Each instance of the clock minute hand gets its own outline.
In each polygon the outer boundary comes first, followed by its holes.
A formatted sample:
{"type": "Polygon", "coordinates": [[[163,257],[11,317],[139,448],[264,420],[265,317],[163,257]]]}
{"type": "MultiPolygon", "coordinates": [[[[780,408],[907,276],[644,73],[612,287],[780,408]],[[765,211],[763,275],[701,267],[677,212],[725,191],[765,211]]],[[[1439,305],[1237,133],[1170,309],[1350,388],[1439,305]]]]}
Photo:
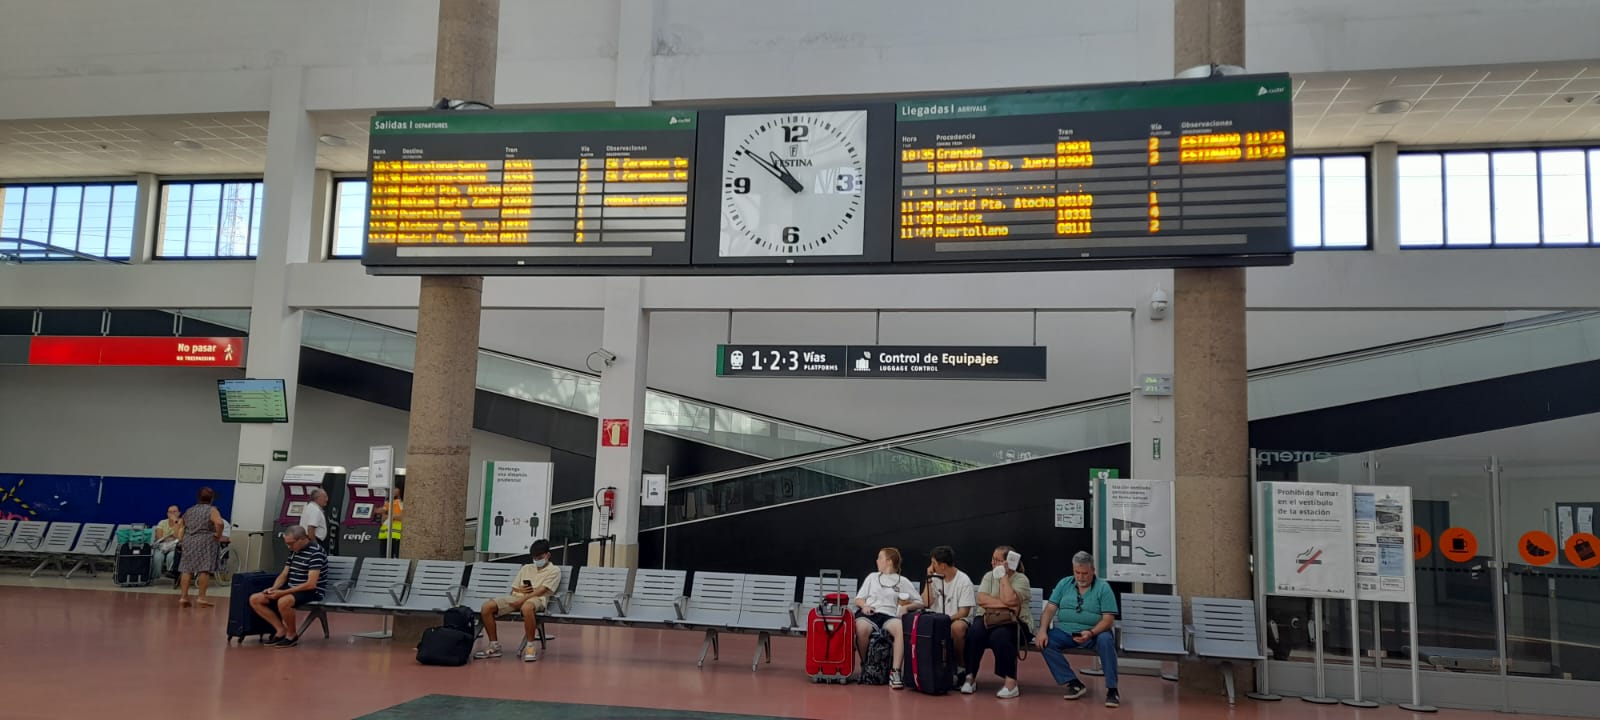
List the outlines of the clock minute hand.
{"type": "Polygon", "coordinates": [[[746,153],[755,162],[785,184],[792,192],[799,193],[803,191],[803,185],[785,168],[781,164],[781,159],[776,152],[770,152],[770,161],[753,153],[746,153]]]}

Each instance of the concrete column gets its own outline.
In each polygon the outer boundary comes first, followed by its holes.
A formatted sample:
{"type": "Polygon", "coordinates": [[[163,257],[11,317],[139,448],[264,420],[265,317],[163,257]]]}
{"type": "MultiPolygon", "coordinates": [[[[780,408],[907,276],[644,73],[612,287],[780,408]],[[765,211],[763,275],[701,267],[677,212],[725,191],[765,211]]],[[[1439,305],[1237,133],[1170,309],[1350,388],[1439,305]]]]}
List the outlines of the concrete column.
{"type": "Polygon", "coordinates": [[[308,232],[307,257],[309,262],[320,262],[328,258],[332,237],[332,214],[334,210],[334,201],[333,194],[335,182],[331,171],[316,169],[312,189],[313,202],[308,232]]]}
{"type": "Polygon", "coordinates": [[[653,63],[654,57],[656,0],[621,0],[618,19],[617,54],[615,77],[615,104],[619,107],[645,107],[651,104],[653,97],[653,63]]]}
{"type": "MultiPolygon", "coordinates": [[[[1246,341],[1245,273],[1242,268],[1176,269],[1171,313],[1174,328],[1176,444],[1175,457],[1177,524],[1177,592],[1185,598],[1199,597],[1251,598],[1248,462],[1248,405],[1246,341]]],[[[1176,71],[1207,64],[1245,66],[1245,0],[1175,0],[1174,61],[1176,71]]],[[[1198,665],[1181,669],[1182,689],[1214,693],[1220,683],[1217,673],[1198,665]]],[[[1253,689],[1253,673],[1240,672],[1241,692],[1253,689]]]]}
{"type": "Polygon", "coordinates": [[[1153,318],[1151,298],[1158,286],[1139,288],[1131,319],[1132,348],[1130,370],[1131,477],[1149,480],[1171,480],[1175,478],[1175,421],[1172,397],[1147,397],[1140,393],[1140,376],[1145,373],[1174,373],[1174,323],[1170,309],[1173,286],[1170,271],[1155,274],[1161,278],[1159,287],[1168,295],[1168,310],[1162,319],[1153,318]]]}
{"type": "MultiPolygon", "coordinates": [[[[263,531],[269,528],[281,501],[281,477],[292,462],[272,461],[272,451],[291,451],[301,337],[302,311],[289,306],[287,295],[287,272],[290,264],[307,262],[307,237],[312,215],[316,138],[312,120],[303,103],[303,69],[283,67],[274,71],[269,120],[264,202],[260,244],[254,268],[250,330],[246,354],[246,375],[252,378],[284,378],[290,410],[290,424],[241,425],[237,462],[267,466],[265,484],[236,486],[230,520],[243,532],[263,531]]],[[[263,549],[272,538],[264,537],[255,546],[263,549]]]]}
{"type": "Polygon", "coordinates": [[[1392,142],[1382,142],[1374,146],[1370,164],[1371,180],[1371,204],[1373,221],[1372,248],[1375,252],[1383,254],[1398,254],[1400,247],[1399,193],[1398,178],[1398,145],[1392,142]]]}
{"type": "MultiPolygon", "coordinates": [[[[461,559],[470,469],[470,453],[482,303],[482,277],[429,275],[422,278],[418,309],[417,347],[413,379],[408,442],[405,536],[400,548],[404,557],[419,559],[461,559]]],[[[433,97],[493,103],[498,56],[499,0],[440,0],[433,97]]],[[[393,638],[399,647],[411,647],[437,619],[403,616],[395,618],[393,638]]]]}
{"type": "Polygon", "coordinates": [[[604,434],[604,419],[627,419],[631,435],[627,447],[605,447],[603,437],[596,438],[595,490],[613,486],[617,493],[617,514],[603,533],[598,515],[592,523],[592,536],[615,535],[615,551],[610,553],[610,562],[602,563],[598,546],[591,546],[589,564],[638,568],[638,545],[648,341],[648,319],[642,308],[643,279],[638,277],[609,277],[604,280],[604,307],[602,347],[617,357],[603,372],[599,403],[600,435],[604,434]]]}
{"type": "Polygon", "coordinates": [[[159,241],[160,183],[157,175],[150,173],[141,173],[136,176],[136,197],[133,229],[134,233],[130,256],[130,263],[135,264],[149,263],[153,258],[159,241]]]}

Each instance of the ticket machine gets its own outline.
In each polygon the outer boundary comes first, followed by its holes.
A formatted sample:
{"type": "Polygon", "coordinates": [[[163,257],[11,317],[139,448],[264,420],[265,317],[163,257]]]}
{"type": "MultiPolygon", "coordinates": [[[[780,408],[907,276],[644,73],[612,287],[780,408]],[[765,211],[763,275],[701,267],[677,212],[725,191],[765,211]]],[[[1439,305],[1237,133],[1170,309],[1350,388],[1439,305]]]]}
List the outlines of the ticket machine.
{"type": "MultiPolygon", "coordinates": [[[[343,514],[344,522],[340,534],[341,555],[357,557],[384,557],[385,548],[379,532],[381,525],[379,509],[385,506],[392,489],[370,487],[370,472],[367,466],[354,469],[349,475],[343,514]]],[[[402,483],[405,476],[405,468],[396,468],[394,472],[395,483],[402,483]]]]}
{"type": "Polygon", "coordinates": [[[320,487],[328,493],[329,499],[325,512],[329,525],[327,543],[327,550],[330,555],[338,554],[340,533],[344,514],[347,476],[346,469],[341,466],[314,466],[307,465],[290,467],[282,478],[283,491],[278,517],[274,523],[272,536],[269,543],[273,560],[272,568],[280,568],[287,559],[288,551],[281,539],[283,531],[290,526],[298,524],[306,503],[310,502],[312,490],[320,487]]]}

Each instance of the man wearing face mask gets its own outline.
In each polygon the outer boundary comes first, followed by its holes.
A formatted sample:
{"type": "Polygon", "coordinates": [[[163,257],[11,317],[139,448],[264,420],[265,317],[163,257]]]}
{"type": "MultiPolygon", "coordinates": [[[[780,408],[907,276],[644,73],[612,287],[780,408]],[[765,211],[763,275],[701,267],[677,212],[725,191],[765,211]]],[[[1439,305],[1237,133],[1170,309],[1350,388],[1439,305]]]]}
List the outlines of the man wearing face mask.
{"type": "Polygon", "coordinates": [[[513,581],[509,595],[492,599],[483,604],[481,611],[485,632],[489,641],[485,649],[474,654],[477,659],[496,658],[504,655],[497,636],[496,617],[520,611],[523,618],[526,646],[523,656],[524,662],[533,662],[538,659],[536,638],[537,634],[538,614],[546,611],[551,597],[559,587],[561,575],[560,568],[549,563],[550,551],[548,540],[535,540],[530,549],[531,562],[522,567],[513,581]]]}

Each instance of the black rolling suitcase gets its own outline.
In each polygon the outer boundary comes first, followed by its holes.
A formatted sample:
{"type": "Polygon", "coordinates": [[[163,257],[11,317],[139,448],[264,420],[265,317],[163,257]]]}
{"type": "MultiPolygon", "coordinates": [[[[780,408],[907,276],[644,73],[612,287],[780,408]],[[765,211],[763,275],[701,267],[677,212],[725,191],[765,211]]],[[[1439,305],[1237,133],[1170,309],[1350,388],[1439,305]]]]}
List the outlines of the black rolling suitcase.
{"type": "Polygon", "coordinates": [[[274,633],[273,627],[264,619],[255,613],[249,604],[249,597],[253,594],[266,590],[272,586],[279,573],[257,572],[259,573],[237,573],[233,576],[230,590],[229,613],[226,632],[230,643],[235,637],[242,643],[246,637],[254,635],[263,640],[274,633]]]}
{"type": "Polygon", "coordinates": [[[152,546],[146,543],[124,543],[118,546],[114,562],[114,583],[120,587],[140,587],[149,585],[151,581],[152,546]]]}
{"type": "Polygon", "coordinates": [[[952,619],[946,614],[920,611],[903,615],[901,620],[905,641],[902,667],[905,685],[927,694],[940,695],[948,693],[954,684],[955,657],[950,627],[952,619]]]}

